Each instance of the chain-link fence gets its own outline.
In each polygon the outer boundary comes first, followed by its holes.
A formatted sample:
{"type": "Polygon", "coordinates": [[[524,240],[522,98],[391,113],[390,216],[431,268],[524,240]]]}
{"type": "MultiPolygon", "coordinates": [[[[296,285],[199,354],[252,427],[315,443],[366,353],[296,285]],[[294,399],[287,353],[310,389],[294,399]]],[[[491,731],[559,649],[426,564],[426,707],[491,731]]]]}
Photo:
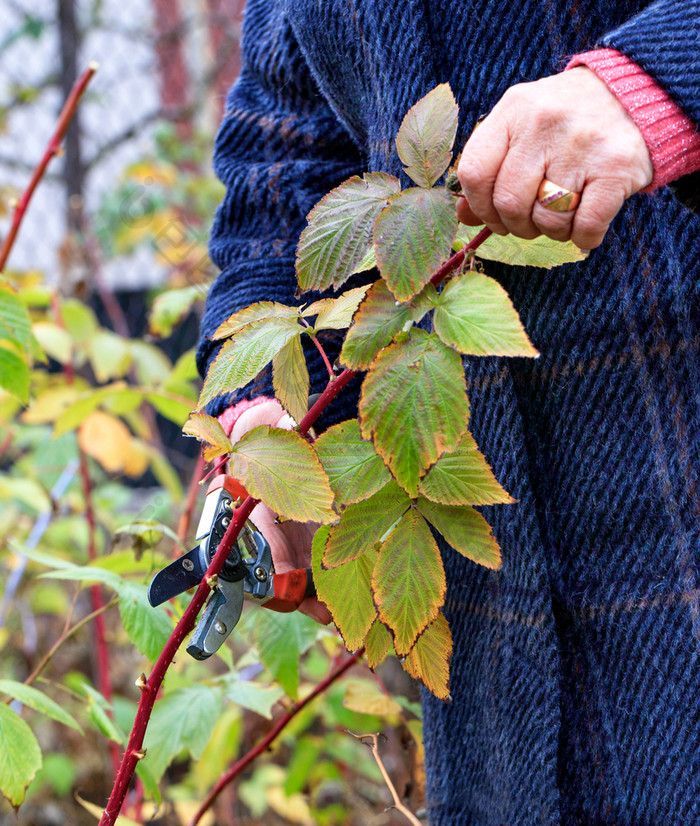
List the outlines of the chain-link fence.
{"type": "Polygon", "coordinates": [[[209,174],[212,139],[222,111],[226,91],[238,73],[240,24],[245,0],[3,0],[0,16],[0,237],[6,232],[13,200],[23,189],[54,128],[56,116],[75,78],[92,59],[101,65],[67,137],[63,157],[54,160],[31,205],[9,265],[14,270],[40,270],[45,278],[70,293],[93,287],[96,278],[112,291],[139,290],[177,276],[197,279],[207,265],[203,240],[219,193],[209,174]]]}

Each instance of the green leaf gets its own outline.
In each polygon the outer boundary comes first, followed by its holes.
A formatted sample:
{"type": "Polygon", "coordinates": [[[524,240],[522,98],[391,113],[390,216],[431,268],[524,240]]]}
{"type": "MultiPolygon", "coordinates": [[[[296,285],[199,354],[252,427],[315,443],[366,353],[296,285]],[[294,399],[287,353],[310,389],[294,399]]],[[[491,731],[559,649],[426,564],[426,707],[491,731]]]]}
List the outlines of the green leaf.
{"type": "Polygon", "coordinates": [[[473,355],[524,356],[535,357],[539,354],[529,341],[518,315],[505,289],[496,280],[476,272],[469,272],[450,281],[438,297],[433,319],[434,329],[444,342],[463,353],[473,355]]]}
{"type": "Polygon", "coordinates": [[[251,325],[266,325],[267,330],[270,326],[275,329],[278,321],[293,321],[300,318],[300,311],[296,308],[274,302],[265,301],[255,303],[236,312],[221,324],[212,337],[213,341],[230,337],[251,325]]]}
{"type": "Polygon", "coordinates": [[[87,344],[87,352],[97,382],[101,384],[111,379],[124,377],[130,366],[132,361],[132,352],[129,342],[122,337],[108,330],[99,330],[89,340],[87,344]]]}
{"type": "Polygon", "coordinates": [[[392,479],[381,458],[375,451],[372,443],[361,438],[358,421],[354,419],[332,426],[318,438],[314,445],[328,478],[337,501],[342,504],[350,504],[367,499],[380,490],[392,479]]]}
{"type": "Polygon", "coordinates": [[[65,329],[54,323],[41,321],[34,324],[32,328],[34,334],[42,350],[49,356],[62,364],[68,363],[73,358],[73,342],[71,336],[65,329]]]}
{"type": "Polygon", "coordinates": [[[218,396],[231,392],[243,386],[256,377],[259,373],[290,340],[301,334],[302,330],[296,319],[282,318],[263,323],[249,324],[223,345],[218,355],[210,367],[199,399],[197,410],[218,396]]]}
{"type": "Polygon", "coordinates": [[[339,523],[331,528],[323,560],[323,568],[332,569],[361,556],[380,542],[384,536],[409,508],[411,501],[407,495],[393,480],[369,499],[349,506],[343,512],[339,523]]]}
{"type": "Polygon", "coordinates": [[[449,663],[452,653],[452,637],[447,621],[441,612],[420,637],[404,661],[404,669],[412,676],[422,681],[433,694],[440,699],[446,700],[450,699],[449,686],[449,663]]]}
{"type": "Polygon", "coordinates": [[[285,695],[284,689],[279,686],[265,686],[248,681],[241,680],[234,678],[225,680],[224,693],[226,698],[237,705],[250,710],[267,719],[272,719],[272,709],[285,695]]]}
{"type": "Polygon", "coordinates": [[[392,640],[390,632],[384,624],[377,618],[367,634],[365,640],[367,664],[373,671],[385,659],[392,645],[392,640]]]}
{"type": "Polygon", "coordinates": [[[47,572],[41,575],[44,578],[63,580],[76,581],[93,584],[98,583],[103,583],[117,592],[121,586],[123,581],[120,577],[108,570],[94,566],[73,566],[47,572]]]}
{"type": "Polygon", "coordinates": [[[369,289],[371,285],[366,285],[349,290],[338,297],[322,299],[310,305],[303,313],[303,317],[318,315],[314,327],[315,331],[326,329],[344,329],[350,326],[354,314],[369,289]]]}
{"type": "Polygon", "coordinates": [[[81,728],[72,716],[61,706],[41,691],[31,686],[9,679],[0,679],[0,692],[5,694],[31,708],[53,719],[82,733],[81,728]]]}
{"type": "Polygon", "coordinates": [[[148,601],[146,586],[135,583],[125,583],[120,587],[119,596],[119,607],[122,623],[130,640],[137,648],[145,656],[152,662],[156,661],[173,630],[173,624],[169,618],[164,607],[160,606],[153,608],[148,601]]]}
{"type": "Polygon", "coordinates": [[[405,172],[421,187],[431,188],[449,166],[452,158],[452,148],[455,140],[458,122],[458,107],[448,83],[444,83],[434,88],[411,108],[404,118],[396,139],[396,144],[399,156],[405,167],[405,172]]]}
{"type": "Polygon", "coordinates": [[[332,287],[339,288],[362,262],[372,244],[372,232],[375,220],[390,198],[400,192],[400,182],[395,178],[379,172],[365,174],[362,178],[354,176],[329,192],[308,214],[308,225],[302,232],[297,250],[296,267],[297,279],[302,290],[324,290],[332,287]]]}
{"type": "Polygon", "coordinates": [[[393,631],[395,650],[399,656],[408,654],[418,635],[435,619],[444,600],[446,584],[444,571],[439,551],[429,527],[423,517],[412,507],[402,518],[395,529],[381,546],[372,577],[372,587],[380,619],[393,631]]]}
{"type": "Polygon", "coordinates": [[[367,271],[372,269],[377,266],[375,250],[373,244],[368,249],[366,254],[360,263],[355,268],[353,274],[367,271]]]}
{"type": "Polygon", "coordinates": [[[219,421],[215,418],[203,413],[192,413],[182,429],[185,435],[195,437],[208,446],[204,451],[205,460],[210,461],[218,456],[228,453],[232,450],[232,444],[219,421]]]}
{"type": "Polygon", "coordinates": [[[220,689],[199,684],[177,689],[163,697],[156,703],[144,738],[144,747],[148,750],[143,762],[156,780],[160,779],[171,762],[182,752],[188,752],[195,760],[199,758],[210,737],[221,711],[222,703],[222,693],[220,689]]]}
{"type": "Polygon", "coordinates": [[[334,520],[336,516],[332,509],[333,496],[328,479],[313,448],[298,432],[262,426],[249,431],[232,448],[230,459],[232,475],[243,483],[247,491],[256,498],[260,499],[283,518],[299,521],[327,522],[334,520]]]}
{"type": "Polygon", "coordinates": [[[149,320],[149,329],[151,334],[161,337],[171,336],[174,328],[192,308],[196,301],[205,299],[208,290],[204,285],[196,284],[184,288],[169,290],[157,296],[154,301],[151,310],[149,320]]]}
{"type": "Polygon", "coordinates": [[[345,338],[340,357],[341,363],[354,370],[367,369],[379,351],[388,345],[397,334],[418,323],[432,307],[437,295],[433,286],[429,283],[412,301],[405,303],[398,303],[382,279],[373,284],[354,317],[353,322],[345,338]]]}
{"type": "Polygon", "coordinates": [[[265,610],[259,612],[256,621],[255,642],[261,661],[283,688],[287,695],[295,699],[298,695],[299,681],[299,664],[301,656],[310,648],[317,636],[319,629],[318,624],[299,612],[283,613],[265,610]]]}
{"type": "Polygon", "coordinates": [[[145,397],[153,406],[160,415],[179,426],[183,426],[192,412],[194,405],[190,400],[179,395],[162,390],[153,392],[146,392],[145,397]]]}
{"type": "Polygon", "coordinates": [[[29,401],[30,369],[27,363],[18,355],[0,344],[0,386],[25,404],[29,401]]]}
{"type": "Polygon", "coordinates": [[[77,299],[66,299],[61,302],[60,312],[62,321],[74,342],[79,343],[85,342],[95,334],[98,328],[97,320],[93,311],[85,304],[77,299]]]}
{"type": "Polygon", "coordinates": [[[300,337],[296,336],[289,341],[274,357],[272,361],[273,377],[273,387],[276,397],[295,422],[300,423],[307,411],[310,385],[309,375],[301,343],[300,337]]]}
{"type": "Polygon", "coordinates": [[[455,351],[447,347],[436,337],[414,327],[407,341],[397,341],[379,353],[364,381],[359,407],[362,436],[373,439],[375,448],[384,460],[401,486],[412,496],[416,496],[421,475],[444,453],[454,451],[468,425],[469,407],[461,358],[455,351]]]}
{"type": "MultiPolygon", "coordinates": [[[[530,240],[511,235],[503,236],[493,234],[479,246],[476,256],[485,260],[492,260],[512,265],[540,267],[548,269],[566,263],[571,263],[585,260],[587,255],[571,242],[560,242],[543,236],[530,240]]],[[[474,227],[460,224],[454,247],[458,250],[467,244],[482,230],[483,226],[474,227]]]]}
{"type": "Polygon", "coordinates": [[[128,386],[122,381],[118,381],[96,390],[91,389],[85,393],[81,394],[76,401],[68,406],[56,417],[53,436],[56,438],[80,426],[85,419],[95,410],[102,405],[111,407],[117,415],[121,415],[137,408],[143,399],[143,393],[138,389],[128,386]]]}
{"type": "Polygon", "coordinates": [[[321,566],[329,531],[328,526],[322,526],[315,534],[312,546],[312,564],[314,580],[318,597],[328,608],[348,650],[358,650],[362,645],[365,637],[376,617],[377,613],[372,597],[371,578],[377,556],[376,550],[372,549],[357,559],[346,563],[338,568],[326,570],[321,566]]]}
{"type": "Polygon", "coordinates": [[[443,455],[428,472],[420,484],[419,492],[427,498],[435,502],[448,505],[476,505],[509,504],[514,502],[511,496],[501,487],[470,433],[466,431],[454,452],[443,455]]]}
{"type": "Polygon", "coordinates": [[[126,735],[114,721],[110,715],[113,707],[109,704],[101,693],[84,682],[81,686],[86,695],[88,706],[88,715],[99,731],[112,741],[117,743],[122,746],[126,744],[126,735]]]}
{"type": "Polygon", "coordinates": [[[0,284],[0,340],[8,340],[27,355],[33,350],[36,342],[32,330],[31,320],[26,307],[19,294],[12,289],[8,284],[0,284]]]}
{"type": "Polygon", "coordinates": [[[149,388],[164,384],[170,376],[172,365],[169,359],[160,347],[139,339],[132,339],[128,343],[132,358],[137,380],[139,384],[149,388]]]}
{"type": "Polygon", "coordinates": [[[498,569],[501,564],[500,549],[490,527],[482,515],[469,507],[437,504],[421,497],[417,503],[418,510],[448,542],[459,553],[477,563],[493,569],[498,569]]]}
{"type": "Polygon", "coordinates": [[[412,188],[391,199],[389,204],[377,217],[374,230],[374,242],[378,266],[391,291],[399,301],[407,301],[417,294],[449,256],[457,232],[458,224],[454,197],[441,188],[431,189],[412,188]]]}
{"type": "Polygon", "coordinates": [[[25,721],[5,704],[0,704],[0,791],[16,810],[24,800],[26,790],[42,764],[41,750],[33,733],[25,721]]]}

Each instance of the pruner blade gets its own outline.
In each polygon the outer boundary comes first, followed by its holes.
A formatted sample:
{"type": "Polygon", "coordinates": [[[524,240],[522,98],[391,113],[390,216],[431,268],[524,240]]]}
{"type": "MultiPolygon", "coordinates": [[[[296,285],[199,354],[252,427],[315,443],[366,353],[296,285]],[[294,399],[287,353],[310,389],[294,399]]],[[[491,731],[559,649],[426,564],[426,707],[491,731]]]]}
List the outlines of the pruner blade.
{"type": "Polygon", "coordinates": [[[148,589],[148,599],[151,605],[155,607],[188,590],[201,582],[206,571],[207,565],[206,561],[202,559],[201,547],[199,545],[188,553],[182,556],[160,571],[153,578],[148,589]]]}
{"type": "Polygon", "coordinates": [[[207,659],[218,650],[240,619],[244,597],[244,591],[243,580],[233,581],[219,579],[213,590],[208,603],[193,633],[186,651],[196,659],[201,660],[207,659]]]}

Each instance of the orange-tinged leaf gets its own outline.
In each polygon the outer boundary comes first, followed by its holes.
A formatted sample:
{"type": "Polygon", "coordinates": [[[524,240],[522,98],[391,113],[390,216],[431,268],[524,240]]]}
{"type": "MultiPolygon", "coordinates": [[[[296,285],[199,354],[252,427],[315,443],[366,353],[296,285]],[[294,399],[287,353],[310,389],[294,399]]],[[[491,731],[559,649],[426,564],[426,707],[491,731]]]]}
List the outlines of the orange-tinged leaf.
{"type": "Polygon", "coordinates": [[[319,437],[314,444],[316,450],[327,474],[337,502],[344,505],[355,503],[370,498],[392,479],[381,458],[376,452],[371,442],[362,440],[359,430],[359,423],[355,418],[332,426],[319,437]]]}
{"type": "Polygon", "coordinates": [[[303,522],[333,522],[337,517],[332,508],[333,496],[328,479],[313,448],[299,433],[262,425],[248,432],[230,450],[231,475],[240,480],[250,494],[256,498],[260,499],[283,518],[303,522]]]}
{"type": "Polygon", "coordinates": [[[394,197],[376,218],[374,233],[374,243],[378,267],[390,290],[399,301],[408,301],[419,292],[450,254],[458,226],[455,198],[441,188],[431,189],[411,188],[394,197]]]}
{"type": "Polygon", "coordinates": [[[434,288],[429,283],[412,301],[405,303],[397,302],[382,279],[374,283],[353,318],[353,323],[346,335],[340,357],[341,363],[354,370],[367,369],[379,351],[390,344],[395,335],[408,328],[414,323],[418,323],[433,306],[433,302],[437,295],[434,288]]]}
{"type": "Polygon", "coordinates": [[[420,497],[416,506],[420,512],[446,540],[459,553],[477,563],[493,569],[498,569],[501,564],[500,548],[491,528],[483,516],[472,508],[465,506],[452,506],[439,504],[420,497]]]}
{"type": "Polygon", "coordinates": [[[399,156],[405,166],[406,173],[421,187],[432,187],[449,166],[458,123],[458,107],[448,83],[443,83],[434,88],[411,108],[404,118],[396,139],[396,144],[399,156]]]}
{"type": "Polygon", "coordinates": [[[323,560],[324,567],[331,569],[357,558],[378,544],[384,536],[409,508],[411,501],[407,495],[395,482],[391,481],[383,488],[367,500],[348,506],[343,512],[339,523],[331,528],[323,560]]]}
{"type": "Polygon", "coordinates": [[[436,616],[444,600],[446,584],[444,571],[439,551],[429,527],[423,517],[412,507],[402,518],[394,530],[381,546],[372,577],[372,587],[380,619],[393,631],[395,651],[400,655],[408,654],[417,637],[436,616]]]}
{"type": "Polygon", "coordinates": [[[208,462],[219,456],[230,452],[232,448],[232,443],[217,419],[204,413],[192,413],[182,429],[184,434],[196,438],[205,443],[204,457],[208,462]]]}
{"type": "Polygon", "coordinates": [[[359,406],[361,431],[364,438],[372,438],[376,450],[382,457],[401,486],[412,496],[416,496],[420,479],[442,454],[454,450],[468,425],[469,407],[461,358],[456,352],[443,344],[437,337],[415,327],[406,341],[396,341],[379,353],[364,381],[359,406]]]}
{"type": "Polygon", "coordinates": [[[465,432],[456,450],[439,458],[420,483],[419,493],[432,501],[448,505],[476,505],[509,504],[515,500],[501,487],[470,433],[465,432]]]}
{"type": "Polygon", "coordinates": [[[362,262],[372,244],[372,234],[375,218],[387,203],[390,196],[400,193],[400,184],[397,179],[383,173],[367,173],[362,177],[354,176],[329,192],[313,209],[308,216],[308,225],[302,232],[297,250],[296,269],[297,279],[302,290],[322,290],[332,287],[340,287],[362,262]]]}
{"type": "Polygon", "coordinates": [[[125,459],[131,450],[132,435],[124,423],[119,419],[100,410],[95,410],[87,416],[78,429],[78,444],[84,452],[98,461],[108,472],[117,472],[124,469],[125,459]]]}
{"type": "Polygon", "coordinates": [[[222,323],[212,336],[213,341],[233,336],[251,324],[273,324],[280,319],[298,319],[300,315],[299,309],[276,302],[265,301],[255,303],[236,312],[222,323]]]}
{"type": "Polygon", "coordinates": [[[374,670],[385,658],[389,652],[392,645],[392,640],[390,632],[384,624],[377,618],[370,629],[365,638],[366,656],[369,667],[374,670]]]}
{"type": "Polygon", "coordinates": [[[314,581],[318,597],[328,608],[348,650],[356,650],[361,647],[366,635],[377,615],[377,611],[372,598],[371,579],[377,556],[376,550],[372,549],[359,558],[332,570],[326,570],[321,566],[329,530],[328,526],[321,526],[315,534],[312,545],[312,564],[314,581]]]}
{"type": "Polygon", "coordinates": [[[540,354],[531,344],[517,313],[506,291],[496,280],[477,272],[469,272],[450,281],[438,297],[433,319],[435,331],[445,343],[463,353],[482,356],[494,355],[505,356],[524,356],[535,357],[540,354]]]}
{"type": "Polygon", "coordinates": [[[447,621],[441,612],[420,637],[404,661],[404,669],[413,677],[420,680],[434,695],[440,699],[446,700],[450,698],[449,687],[449,664],[452,653],[452,637],[447,621]]]}

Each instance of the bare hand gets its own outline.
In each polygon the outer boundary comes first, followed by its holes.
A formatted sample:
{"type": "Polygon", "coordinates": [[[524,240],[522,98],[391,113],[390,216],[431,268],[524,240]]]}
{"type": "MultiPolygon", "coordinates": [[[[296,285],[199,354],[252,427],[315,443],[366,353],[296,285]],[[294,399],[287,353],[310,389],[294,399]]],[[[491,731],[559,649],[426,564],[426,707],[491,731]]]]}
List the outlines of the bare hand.
{"type": "MultiPolygon", "coordinates": [[[[281,573],[291,570],[310,566],[312,538],[318,526],[314,523],[301,523],[286,521],[279,525],[275,523],[276,514],[262,502],[252,511],[251,520],[267,540],[271,549],[275,571],[281,573]]],[[[290,429],[294,426],[294,422],[277,401],[262,402],[244,411],[235,423],[230,437],[234,443],[246,433],[256,427],[266,425],[290,429]]],[[[331,621],[331,616],[326,607],[315,597],[304,599],[299,610],[324,625],[331,621]]]]}
{"type": "Polygon", "coordinates": [[[600,245],[609,225],[628,197],[647,186],[654,176],[648,150],[641,133],[630,116],[604,83],[587,67],[578,67],[557,75],[511,87],[465,144],[457,174],[467,201],[460,199],[458,209],[459,220],[468,224],[485,224],[498,234],[511,233],[529,240],[543,234],[560,241],[571,240],[582,249],[592,249],[600,245]],[[578,209],[567,213],[555,212],[542,207],[537,201],[538,188],[544,178],[570,190],[582,193],[578,209]]]}

